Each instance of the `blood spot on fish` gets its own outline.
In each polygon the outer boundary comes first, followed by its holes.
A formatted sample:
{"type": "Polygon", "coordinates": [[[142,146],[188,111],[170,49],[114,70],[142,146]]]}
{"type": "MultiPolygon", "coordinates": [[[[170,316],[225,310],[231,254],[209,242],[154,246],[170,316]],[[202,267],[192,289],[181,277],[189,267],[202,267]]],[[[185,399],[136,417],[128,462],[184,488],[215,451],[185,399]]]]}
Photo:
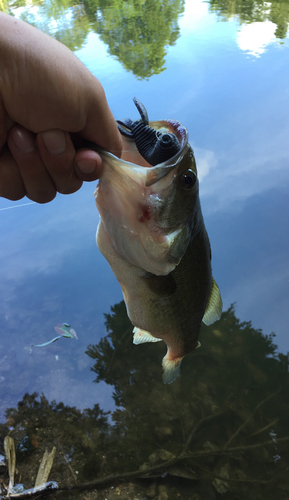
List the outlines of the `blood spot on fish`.
{"type": "Polygon", "coordinates": [[[151,216],[151,209],[149,206],[143,205],[145,206],[140,206],[140,213],[138,217],[140,222],[142,223],[147,221],[150,220],[151,216]]]}

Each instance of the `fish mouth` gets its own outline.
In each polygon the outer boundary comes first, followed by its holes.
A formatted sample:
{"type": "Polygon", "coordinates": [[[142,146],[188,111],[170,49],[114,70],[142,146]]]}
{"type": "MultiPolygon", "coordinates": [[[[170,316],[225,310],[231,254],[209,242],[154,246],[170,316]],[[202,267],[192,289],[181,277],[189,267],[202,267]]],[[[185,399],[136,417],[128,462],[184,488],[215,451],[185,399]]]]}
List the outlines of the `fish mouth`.
{"type": "Polygon", "coordinates": [[[175,157],[171,158],[170,162],[173,162],[169,164],[161,164],[151,168],[147,172],[147,174],[145,183],[146,187],[152,186],[159,181],[165,177],[179,166],[186,153],[188,148],[184,147],[181,152],[175,155],[175,157]]]}
{"type": "Polygon", "coordinates": [[[117,125],[121,134],[127,138],[133,139],[140,154],[152,167],[168,160],[175,156],[180,151],[181,146],[176,135],[172,131],[157,129],[151,126],[149,122],[147,110],[141,102],[137,98],[133,98],[134,103],[140,115],[140,120],[134,120],[128,119],[122,120],[117,120],[117,125]]]}
{"type": "Polygon", "coordinates": [[[167,177],[167,184],[169,184],[171,179],[170,173],[177,170],[180,164],[186,156],[189,149],[188,138],[188,131],[180,122],[172,120],[163,120],[161,121],[149,122],[149,126],[157,132],[161,130],[163,135],[167,133],[174,134],[179,145],[178,152],[168,159],[154,166],[148,163],[146,159],[140,154],[133,139],[123,136],[123,143],[124,146],[121,158],[116,157],[115,155],[98,147],[93,149],[98,151],[105,161],[105,157],[109,158],[109,164],[116,175],[124,173],[133,180],[141,184],[146,188],[150,188],[163,179],[167,177]]]}
{"type": "Polygon", "coordinates": [[[133,100],[141,116],[140,120],[133,121],[129,119],[121,120],[116,120],[119,130],[123,137],[123,142],[127,147],[123,153],[122,158],[118,158],[112,153],[105,150],[92,141],[84,140],[82,146],[93,150],[99,153],[102,157],[109,156],[120,169],[126,166],[139,171],[144,169],[142,177],[145,177],[144,184],[148,188],[162,179],[179,166],[188,149],[188,131],[180,122],[173,120],[148,121],[148,115],[145,107],[138,99],[134,98],[133,100]]]}
{"type": "Polygon", "coordinates": [[[136,147],[141,157],[146,161],[150,168],[145,183],[147,187],[151,186],[157,182],[178,166],[184,155],[184,150],[188,140],[188,133],[186,128],[178,122],[174,120],[168,120],[149,122],[147,110],[141,102],[137,99],[133,98],[134,103],[138,110],[141,118],[138,120],[132,121],[131,119],[117,120],[117,124],[120,132],[125,138],[133,140],[136,147]]]}

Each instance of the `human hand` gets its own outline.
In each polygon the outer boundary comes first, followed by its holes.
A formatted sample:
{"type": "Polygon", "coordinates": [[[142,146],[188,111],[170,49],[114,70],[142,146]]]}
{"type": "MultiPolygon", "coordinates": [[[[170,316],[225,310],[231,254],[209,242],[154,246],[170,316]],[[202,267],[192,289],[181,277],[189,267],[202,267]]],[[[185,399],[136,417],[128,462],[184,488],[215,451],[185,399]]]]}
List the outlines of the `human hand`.
{"type": "Polygon", "coordinates": [[[80,188],[84,180],[89,181],[100,177],[102,170],[102,160],[97,152],[86,149],[74,149],[75,137],[81,146],[81,138],[89,140],[120,157],[121,152],[121,141],[115,121],[108,106],[103,89],[100,83],[68,48],[35,28],[10,16],[0,13],[0,196],[15,200],[26,196],[32,200],[41,203],[51,201],[55,196],[57,191],[66,194],[74,192],[80,188]]]}

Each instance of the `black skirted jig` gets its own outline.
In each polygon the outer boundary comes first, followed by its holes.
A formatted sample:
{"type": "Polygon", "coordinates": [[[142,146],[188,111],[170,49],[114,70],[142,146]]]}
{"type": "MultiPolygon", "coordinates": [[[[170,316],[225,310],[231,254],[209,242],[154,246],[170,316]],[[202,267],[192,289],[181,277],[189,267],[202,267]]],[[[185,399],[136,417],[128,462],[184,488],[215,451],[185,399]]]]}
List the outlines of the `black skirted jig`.
{"type": "Polygon", "coordinates": [[[131,119],[117,120],[118,128],[121,134],[128,138],[133,139],[140,154],[150,165],[155,166],[170,159],[180,151],[181,147],[177,138],[173,133],[157,131],[149,126],[149,121],[147,111],[143,104],[137,99],[137,98],[133,98],[134,103],[142,119],[133,121],[131,119]]]}

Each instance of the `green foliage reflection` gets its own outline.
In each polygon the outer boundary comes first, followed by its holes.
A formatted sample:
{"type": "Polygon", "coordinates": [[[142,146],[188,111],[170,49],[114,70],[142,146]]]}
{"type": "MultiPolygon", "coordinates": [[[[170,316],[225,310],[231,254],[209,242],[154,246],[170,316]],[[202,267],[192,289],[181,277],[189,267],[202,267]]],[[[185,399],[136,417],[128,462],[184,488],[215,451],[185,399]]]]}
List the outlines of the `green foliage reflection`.
{"type": "MultiPolygon", "coordinates": [[[[202,347],[184,359],[179,379],[170,386],[164,386],[161,379],[161,360],[166,350],[164,343],[145,344],[137,347],[132,344],[132,327],[126,315],[125,306],[123,302],[112,307],[112,314],[105,315],[108,334],[98,345],[88,347],[87,354],[96,361],[92,369],[97,375],[96,382],[103,380],[115,387],[114,398],[118,408],[112,415],[115,425],[114,432],[121,447],[127,450],[127,459],[118,469],[125,470],[145,461],[152,451],[164,450],[171,456],[177,457],[178,464],[185,465],[181,458],[186,456],[186,466],[195,472],[199,478],[210,478],[218,492],[235,491],[244,486],[243,497],[255,499],[264,481],[269,484],[277,476],[283,485],[282,471],[289,459],[287,442],[288,438],[289,387],[288,358],[276,352],[276,346],[273,342],[274,334],[265,337],[261,330],[253,329],[250,322],[241,322],[236,318],[233,306],[221,316],[221,320],[209,327],[204,326],[200,335],[202,347]],[[285,437],[285,441],[274,445],[272,436],[285,437]],[[244,485],[250,482],[250,494],[244,485]]],[[[271,498],[271,492],[261,498],[271,498]]]]}
{"type": "Polygon", "coordinates": [[[271,21],[277,25],[275,33],[276,38],[283,39],[286,37],[288,29],[289,17],[289,0],[273,0],[270,2],[263,0],[209,0],[210,7],[211,11],[216,12],[224,20],[229,20],[232,16],[237,16],[241,24],[247,23],[271,21]]]}
{"type": "Polygon", "coordinates": [[[169,45],[173,45],[179,36],[178,17],[184,10],[184,0],[109,0],[105,2],[101,0],[84,0],[84,4],[95,32],[99,33],[102,40],[108,45],[110,54],[120,60],[126,69],[133,72],[138,78],[147,78],[164,70],[166,52],[165,47],[169,45]]]}
{"type": "MultiPolygon", "coordinates": [[[[96,382],[104,381],[113,386],[116,409],[109,418],[96,403],[92,410],[81,411],[54,402],[49,403],[43,395],[38,401],[36,394],[24,396],[17,409],[7,409],[7,427],[0,428],[0,436],[5,437],[8,427],[18,446],[19,473],[28,480],[32,465],[43,452],[44,447],[57,446],[57,456],[51,479],[60,481],[61,486],[77,484],[71,471],[78,470],[77,485],[83,489],[128,481],[133,478],[146,478],[146,485],[171,488],[169,498],[190,498],[201,484],[208,494],[205,498],[217,498],[226,493],[228,498],[253,500],[259,499],[285,498],[288,491],[288,475],[289,457],[288,444],[289,386],[288,357],[277,353],[273,335],[266,336],[259,330],[253,328],[250,322],[240,322],[232,305],[213,326],[203,328],[201,334],[202,348],[184,358],[180,377],[171,386],[164,386],[161,379],[161,359],[166,349],[164,343],[145,344],[136,347],[132,343],[132,326],[127,316],[124,301],[111,307],[111,314],[104,315],[107,334],[97,345],[89,345],[86,352],[94,362],[92,370],[96,375],[96,382]]],[[[141,497],[146,496],[146,491],[139,491],[141,497]]]]}
{"type": "MultiPolygon", "coordinates": [[[[21,18],[59,40],[73,50],[79,49],[83,46],[90,31],[99,34],[102,41],[107,44],[109,53],[120,61],[127,70],[133,72],[139,79],[148,78],[163,71],[165,67],[166,48],[175,44],[180,32],[178,24],[178,18],[184,11],[185,0],[83,0],[30,0],[0,0],[0,10],[13,14],[14,8],[23,7],[21,18]]],[[[264,0],[209,0],[210,11],[217,13],[224,20],[228,20],[233,16],[238,16],[241,24],[246,23],[271,21],[277,25],[275,36],[280,39],[284,39],[287,35],[289,19],[289,0],[273,0],[269,3],[264,0]]]]}
{"type": "Polygon", "coordinates": [[[13,15],[14,9],[22,7],[20,19],[32,25],[63,43],[73,51],[80,49],[83,45],[90,30],[89,20],[82,3],[71,0],[33,0],[29,1],[23,0],[0,0],[0,2],[4,2],[2,10],[13,15]]]}
{"type": "Polygon", "coordinates": [[[179,35],[178,17],[184,10],[184,0],[92,0],[84,0],[84,2],[69,0],[32,0],[29,4],[24,0],[0,0],[0,9],[12,13],[16,7],[25,7],[20,18],[31,24],[62,42],[72,50],[80,49],[83,45],[89,31],[95,31],[108,46],[109,53],[120,61],[128,71],[132,71],[138,78],[148,78],[164,70],[166,51],[166,47],[175,43],[179,35]]]}

